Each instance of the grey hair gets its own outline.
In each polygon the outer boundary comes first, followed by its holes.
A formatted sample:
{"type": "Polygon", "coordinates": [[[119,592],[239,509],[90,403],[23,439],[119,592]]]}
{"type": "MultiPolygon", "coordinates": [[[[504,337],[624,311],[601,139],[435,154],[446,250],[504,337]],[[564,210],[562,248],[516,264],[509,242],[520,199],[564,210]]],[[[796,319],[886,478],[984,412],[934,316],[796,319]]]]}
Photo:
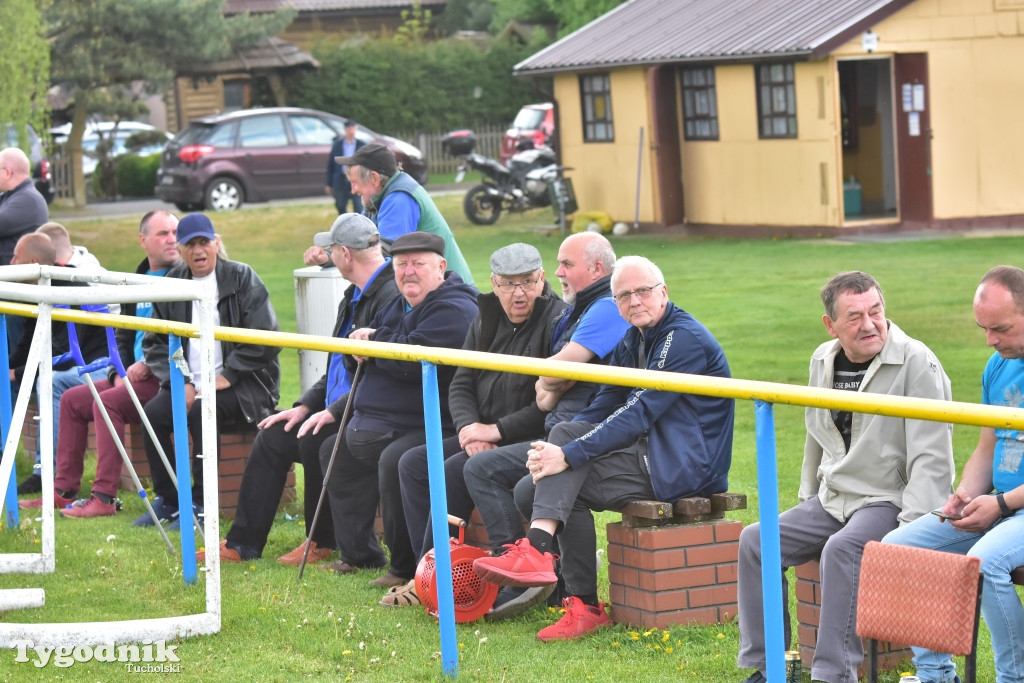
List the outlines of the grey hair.
{"type": "Polygon", "coordinates": [[[1024,270],[1017,267],[1006,265],[1002,265],[991,268],[983,277],[979,286],[994,283],[1001,285],[1010,292],[1016,309],[1019,313],[1024,313],[1024,270]]]}
{"type": "Polygon", "coordinates": [[[619,258],[615,263],[615,269],[611,277],[611,289],[613,294],[621,272],[626,268],[632,266],[639,267],[645,271],[655,279],[657,284],[664,284],[665,282],[663,274],[659,267],[646,257],[635,255],[630,255],[619,258]]]}
{"type": "Polygon", "coordinates": [[[860,294],[875,289],[877,291],[883,307],[885,306],[884,295],[881,287],[873,277],[860,271],[850,271],[835,274],[822,289],[820,294],[827,316],[833,320],[837,319],[836,307],[838,296],[842,293],[849,292],[855,294],[860,294]]]}

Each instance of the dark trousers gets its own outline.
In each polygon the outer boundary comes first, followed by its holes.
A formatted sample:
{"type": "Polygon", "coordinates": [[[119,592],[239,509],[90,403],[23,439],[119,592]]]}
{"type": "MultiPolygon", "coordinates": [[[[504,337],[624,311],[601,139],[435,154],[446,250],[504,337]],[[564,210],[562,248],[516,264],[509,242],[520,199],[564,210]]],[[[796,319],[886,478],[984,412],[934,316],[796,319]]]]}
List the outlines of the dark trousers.
{"type": "Polygon", "coordinates": [[[351,201],[353,213],[363,213],[363,204],[360,196],[352,192],[351,184],[343,172],[339,172],[336,177],[332,189],[332,193],[334,197],[337,210],[339,214],[345,213],[345,209],[349,201],[351,201]]]}
{"type": "MultiPolygon", "coordinates": [[[[531,519],[554,519],[561,522],[558,539],[561,555],[561,569],[568,595],[593,595],[597,594],[596,535],[591,510],[619,509],[632,500],[654,499],[655,495],[645,463],[646,441],[642,440],[630,446],[592,459],[582,465],[542,479],[534,485],[530,477],[524,477],[516,486],[514,496],[521,512],[531,519]]],[[[583,422],[567,422],[554,426],[548,438],[549,443],[561,446],[592,430],[594,425],[583,422]]]]}
{"type": "MultiPolygon", "coordinates": [[[[328,491],[334,523],[337,546],[344,561],[355,567],[381,567],[387,565],[387,558],[380,546],[374,528],[377,506],[381,503],[384,525],[384,538],[390,552],[390,572],[396,576],[408,579],[414,578],[418,558],[413,555],[403,508],[398,471],[398,461],[406,451],[427,441],[424,430],[380,432],[347,428],[328,481],[328,491]]],[[[321,467],[326,469],[335,443],[329,438],[320,448],[321,467]]]]}
{"type": "MultiPolygon", "coordinates": [[[[173,416],[170,389],[162,389],[143,407],[172,467],[176,471],[175,453],[172,440],[173,428],[173,416]]],[[[144,429],[144,444],[152,478],[154,495],[163,497],[168,505],[175,505],[177,501],[177,490],[171,477],[168,473],[148,432],[144,429]]],[[[244,419],[234,388],[230,387],[217,392],[217,416],[218,428],[226,424],[238,423],[244,419]]],[[[188,429],[193,445],[193,456],[202,447],[202,399],[196,399],[188,412],[188,429]]],[[[197,458],[192,458],[192,490],[194,503],[202,506],[203,492],[202,462],[197,458]]]]}
{"type": "MultiPolygon", "coordinates": [[[[410,449],[399,460],[399,474],[404,512],[414,557],[420,558],[434,547],[433,538],[427,451],[426,444],[410,449]]],[[[474,508],[474,502],[463,477],[463,467],[470,459],[460,447],[458,436],[443,439],[444,474],[448,514],[467,520],[474,508]]],[[[451,527],[448,534],[457,536],[458,530],[451,527]]]]}
{"type": "MultiPolygon", "coordinates": [[[[514,500],[513,491],[520,480],[529,479],[529,471],[526,466],[530,442],[522,442],[478,453],[466,462],[462,471],[464,481],[487,531],[489,542],[493,552],[500,553],[503,545],[510,544],[525,536],[520,512],[514,500]]],[[[532,501],[532,480],[529,480],[530,497],[532,501]]]]}
{"type": "MultiPolygon", "coordinates": [[[[284,431],[285,421],[279,421],[259,431],[253,445],[243,474],[235,520],[226,538],[230,544],[243,546],[262,555],[284,489],[289,469],[296,462],[303,464],[304,484],[304,511],[307,534],[313,521],[323,484],[323,475],[319,455],[320,448],[326,440],[334,443],[339,425],[334,423],[323,426],[318,433],[307,432],[302,438],[295,438],[301,424],[295,425],[291,431],[284,431]]],[[[320,547],[335,549],[335,535],[329,502],[326,496],[311,539],[320,547]]]]}

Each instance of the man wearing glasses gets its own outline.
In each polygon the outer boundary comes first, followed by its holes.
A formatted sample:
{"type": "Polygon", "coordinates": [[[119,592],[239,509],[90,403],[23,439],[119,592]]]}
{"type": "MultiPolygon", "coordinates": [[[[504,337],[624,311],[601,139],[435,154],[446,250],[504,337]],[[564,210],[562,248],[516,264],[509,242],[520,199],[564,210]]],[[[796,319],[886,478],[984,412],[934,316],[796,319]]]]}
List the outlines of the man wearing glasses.
{"type": "MultiPolygon", "coordinates": [[[[526,536],[500,556],[480,558],[473,563],[476,575],[501,585],[538,586],[556,583],[550,547],[557,533],[561,554],[561,569],[569,596],[565,600],[566,614],[560,621],[538,632],[540,641],[578,638],[611,622],[597,595],[596,539],[591,510],[619,509],[631,501],[646,499],[670,500],[725,491],[731,458],[734,411],[734,400],[604,384],[589,405],[572,420],[555,426],[547,441],[534,441],[526,457],[530,477],[516,486],[516,500],[532,524],[526,536]]],[[[617,260],[611,280],[611,292],[622,316],[631,326],[613,352],[610,365],[722,377],[731,376],[723,350],[707,328],[669,300],[662,273],[652,261],[636,255],[617,260]]]]}

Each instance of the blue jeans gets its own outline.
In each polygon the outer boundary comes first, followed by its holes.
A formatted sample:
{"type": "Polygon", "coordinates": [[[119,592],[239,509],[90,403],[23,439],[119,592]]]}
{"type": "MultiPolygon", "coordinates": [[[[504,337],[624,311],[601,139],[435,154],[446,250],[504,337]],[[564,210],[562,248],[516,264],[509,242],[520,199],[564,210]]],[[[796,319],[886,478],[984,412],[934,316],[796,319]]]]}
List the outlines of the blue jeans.
{"type": "MultiPolygon", "coordinates": [[[[1009,577],[1009,572],[1024,563],[1024,510],[1019,510],[1011,517],[999,520],[985,533],[962,532],[930,513],[889,533],[882,541],[980,557],[983,577],[982,615],[991,634],[998,683],[1024,683],[1024,608],[1009,577]]],[[[914,663],[921,680],[940,682],[952,681],[955,672],[951,655],[914,647],[914,663]]]]}
{"type": "MultiPolygon", "coordinates": [[[[52,402],[53,406],[52,419],[53,449],[55,469],[56,471],[56,457],[58,442],[60,399],[64,392],[73,387],[85,384],[84,374],[79,376],[77,366],[64,370],[52,370],[52,402]]],[[[88,373],[95,383],[107,378],[107,367],[88,373]]],[[[41,438],[37,442],[36,467],[40,467],[41,459],[41,438]]]]}

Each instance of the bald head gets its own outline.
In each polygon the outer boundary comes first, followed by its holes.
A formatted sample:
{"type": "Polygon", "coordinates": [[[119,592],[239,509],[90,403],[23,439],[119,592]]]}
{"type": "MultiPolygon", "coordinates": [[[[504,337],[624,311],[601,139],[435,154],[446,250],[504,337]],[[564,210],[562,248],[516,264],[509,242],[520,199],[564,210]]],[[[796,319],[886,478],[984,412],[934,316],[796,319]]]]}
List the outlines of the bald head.
{"type": "Polygon", "coordinates": [[[45,234],[36,232],[26,234],[20,238],[15,246],[11,264],[35,264],[54,266],[56,261],[56,251],[50,238],[45,234]]]}
{"type": "Polygon", "coordinates": [[[50,239],[55,250],[56,256],[56,263],[66,265],[72,257],[73,253],[73,248],[69,234],[66,228],[62,225],[55,222],[48,222],[37,228],[36,232],[47,235],[50,239]]]}
{"type": "Polygon", "coordinates": [[[19,148],[11,147],[0,150],[0,192],[6,192],[16,187],[29,177],[31,166],[27,155],[19,148]]]}

